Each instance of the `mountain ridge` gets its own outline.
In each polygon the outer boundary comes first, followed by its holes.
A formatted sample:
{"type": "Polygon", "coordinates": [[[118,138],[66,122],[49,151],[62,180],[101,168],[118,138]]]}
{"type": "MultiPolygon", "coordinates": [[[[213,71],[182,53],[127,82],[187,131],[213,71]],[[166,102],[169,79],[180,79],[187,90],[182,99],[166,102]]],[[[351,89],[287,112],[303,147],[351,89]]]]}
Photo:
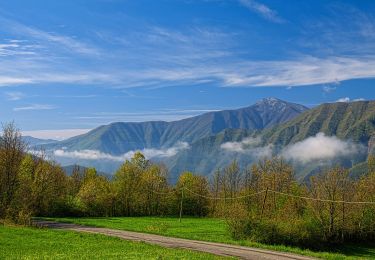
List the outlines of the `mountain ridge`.
{"type": "Polygon", "coordinates": [[[261,130],[289,120],[309,109],[301,105],[284,101],[274,98],[268,98],[257,102],[253,105],[243,108],[228,110],[210,112],[200,115],[176,121],[169,122],[161,121],[135,122],[117,122],[106,125],[100,126],[85,134],[68,139],[64,141],[53,144],[47,146],[47,148],[53,149],[65,147],[68,150],[98,150],[106,153],[118,155],[134,150],[148,148],[153,148],[170,147],[181,141],[191,143],[206,137],[217,134],[223,130],[229,128],[238,129],[261,130]]]}
{"type": "MultiPolygon", "coordinates": [[[[231,136],[227,134],[225,142],[237,142],[237,145],[246,138],[252,138],[255,140],[259,140],[259,144],[248,150],[245,149],[240,152],[226,152],[222,149],[220,140],[223,133],[203,139],[191,144],[190,150],[182,151],[168,161],[168,165],[171,171],[172,175],[178,174],[185,167],[194,172],[198,172],[207,175],[213,173],[216,169],[224,166],[234,159],[238,160],[241,166],[244,167],[260,159],[258,155],[266,151],[273,155],[279,155],[284,148],[307,139],[315,137],[319,133],[323,133],[329,137],[336,137],[345,142],[349,141],[360,144],[368,148],[367,155],[374,150],[375,142],[375,101],[359,101],[347,103],[326,103],[306,111],[293,119],[279,125],[259,131],[250,132],[245,130],[239,130],[231,136]],[[241,135],[242,139],[237,137],[241,135]],[[211,158],[215,159],[214,163],[211,158]]],[[[329,163],[334,164],[340,164],[347,167],[351,164],[362,163],[366,158],[367,154],[357,154],[347,159],[338,157],[333,159],[329,162],[326,160],[296,165],[297,174],[300,179],[305,179],[318,169],[322,165],[329,163]]]]}

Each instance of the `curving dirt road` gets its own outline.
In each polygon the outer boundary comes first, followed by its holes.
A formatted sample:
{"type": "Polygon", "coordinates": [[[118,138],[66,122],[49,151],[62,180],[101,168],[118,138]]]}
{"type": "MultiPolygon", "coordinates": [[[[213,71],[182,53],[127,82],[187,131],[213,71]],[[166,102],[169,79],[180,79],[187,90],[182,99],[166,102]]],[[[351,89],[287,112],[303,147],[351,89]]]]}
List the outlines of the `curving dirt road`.
{"type": "Polygon", "coordinates": [[[241,246],[210,242],[191,240],[178,238],[168,237],[157,235],[142,233],[102,228],[83,226],[74,224],[62,223],[38,220],[33,222],[36,226],[57,229],[62,229],[90,233],[101,234],[116,237],[123,239],[135,241],[140,241],[165,247],[174,248],[181,248],[210,253],[217,255],[224,256],[237,257],[241,259],[246,259],[273,260],[278,259],[282,260],[286,259],[307,260],[312,258],[293,254],[253,248],[241,246]]]}

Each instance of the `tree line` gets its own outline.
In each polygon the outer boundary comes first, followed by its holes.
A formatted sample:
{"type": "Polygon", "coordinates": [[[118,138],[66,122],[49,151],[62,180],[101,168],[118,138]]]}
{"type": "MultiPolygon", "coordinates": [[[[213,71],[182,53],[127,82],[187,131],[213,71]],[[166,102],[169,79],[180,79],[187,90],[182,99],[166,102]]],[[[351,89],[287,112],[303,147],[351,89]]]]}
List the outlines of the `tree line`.
{"type": "Polygon", "coordinates": [[[20,133],[13,124],[8,124],[3,127],[3,131],[0,141],[0,219],[5,219],[22,224],[30,224],[32,216],[143,216],[184,215],[201,217],[208,216],[226,218],[229,230],[234,237],[240,239],[250,239],[261,242],[290,244],[309,247],[320,247],[330,243],[344,243],[350,241],[375,241],[375,158],[370,156],[368,162],[369,172],[359,179],[350,178],[348,170],[338,167],[329,169],[311,178],[309,183],[300,184],[296,179],[292,167],[280,158],[265,159],[243,170],[235,160],[223,169],[218,169],[210,179],[200,175],[189,172],[182,173],[175,184],[168,183],[168,170],[163,165],[152,163],[138,151],[131,159],[124,162],[111,179],[101,175],[93,168],[83,170],[77,165],[69,177],[59,165],[46,159],[43,153],[37,156],[28,153],[20,133]]]}

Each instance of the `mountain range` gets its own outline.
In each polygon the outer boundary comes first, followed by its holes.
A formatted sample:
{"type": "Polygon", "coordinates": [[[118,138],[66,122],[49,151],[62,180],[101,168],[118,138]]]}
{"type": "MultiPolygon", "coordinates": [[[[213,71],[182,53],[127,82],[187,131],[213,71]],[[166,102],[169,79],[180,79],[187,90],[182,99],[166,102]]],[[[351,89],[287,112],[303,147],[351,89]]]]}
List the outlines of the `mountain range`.
{"type": "Polygon", "coordinates": [[[162,121],[140,122],[118,122],[107,125],[101,126],[83,135],[77,136],[61,142],[54,143],[47,147],[57,149],[64,147],[68,150],[96,150],[115,155],[120,155],[133,150],[149,148],[161,148],[170,147],[179,142],[193,143],[203,138],[217,134],[226,129],[238,129],[261,130],[290,120],[309,109],[301,105],[290,103],[273,98],[264,99],[249,107],[233,110],[228,110],[205,113],[201,115],[177,121],[167,122],[162,121]]]}
{"type": "Polygon", "coordinates": [[[104,172],[114,172],[125,159],[130,158],[134,151],[141,150],[148,157],[155,161],[160,161],[166,164],[170,170],[172,179],[184,170],[189,170],[205,175],[209,175],[218,168],[222,168],[232,160],[237,159],[240,165],[244,167],[264,157],[278,155],[284,156],[295,165],[301,179],[305,179],[318,169],[328,164],[338,163],[350,167],[363,162],[375,146],[374,128],[375,120],[375,101],[369,101],[326,103],[311,109],[301,105],[284,101],[274,98],[266,98],[246,108],[211,112],[178,121],[168,122],[161,121],[143,122],[119,122],[101,126],[83,135],[78,136],[59,142],[54,142],[43,145],[46,149],[55,155],[56,160],[65,165],[76,163],[86,166],[93,166],[104,172]],[[316,152],[321,148],[323,157],[316,152]],[[309,153],[304,147],[313,148],[309,153]],[[314,147],[318,142],[322,142],[320,146],[314,147]]]}
{"type": "Polygon", "coordinates": [[[56,143],[57,141],[58,140],[48,139],[41,139],[29,136],[22,136],[22,140],[27,144],[30,146],[47,145],[45,144],[56,143]]]}

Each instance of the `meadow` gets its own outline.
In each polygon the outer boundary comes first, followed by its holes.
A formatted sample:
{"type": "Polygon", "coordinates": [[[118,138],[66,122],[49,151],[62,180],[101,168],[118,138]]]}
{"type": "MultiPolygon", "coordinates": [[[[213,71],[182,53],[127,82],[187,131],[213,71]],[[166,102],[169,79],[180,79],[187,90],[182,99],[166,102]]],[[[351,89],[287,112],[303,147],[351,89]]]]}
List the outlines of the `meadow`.
{"type": "Polygon", "coordinates": [[[206,259],[222,259],[224,258],[209,254],[180,249],[173,249],[165,248],[140,242],[134,242],[123,240],[117,238],[94,234],[87,234],[70,231],[58,230],[53,230],[14,226],[6,226],[0,225],[0,259],[206,259]]]}
{"type": "Polygon", "coordinates": [[[316,251],[295,247],[279,245],[268,245],[254,242],[247,240],[234,240],[231,236],[225,221],[217,218],[183,218],[181,222],[176,217],[113,217],[109,218],[47,218],[50,220],[54,220],[91,226],[99,227],[103,227],[121,230],[133,231],[163,235],[173,237],[233,244],[267,249],[295,253],[325,259],[375,259],[375,246],[344,245],[336,248],[334,250],[316,251]]]}

